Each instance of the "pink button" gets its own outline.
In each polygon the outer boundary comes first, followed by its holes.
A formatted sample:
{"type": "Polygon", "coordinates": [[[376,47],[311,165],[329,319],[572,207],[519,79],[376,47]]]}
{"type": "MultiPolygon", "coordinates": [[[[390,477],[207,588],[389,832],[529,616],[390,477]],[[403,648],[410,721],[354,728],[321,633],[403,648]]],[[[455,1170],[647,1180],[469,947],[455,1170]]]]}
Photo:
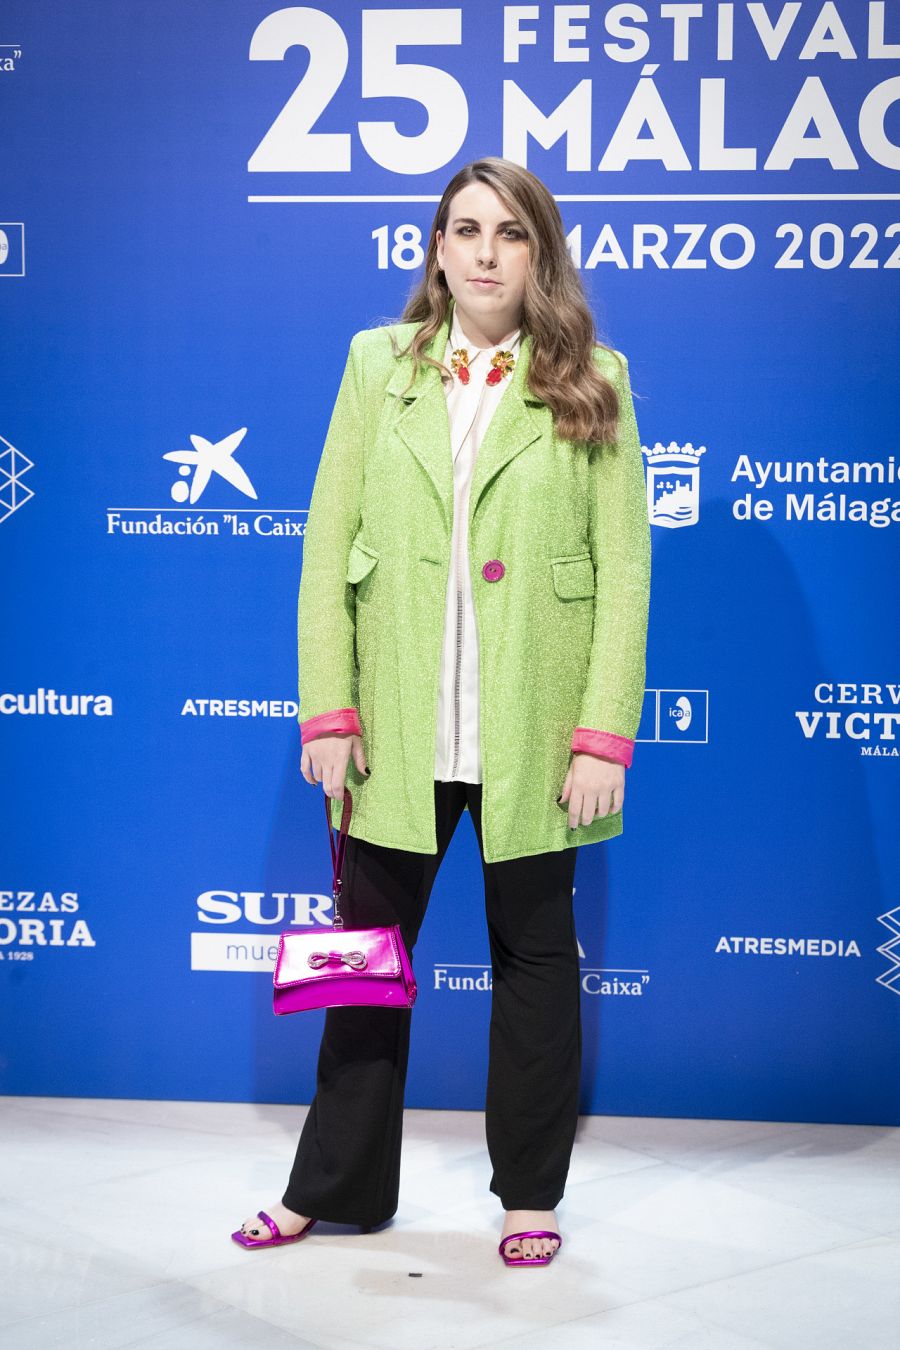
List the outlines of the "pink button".
{"type": "Polygon", "coordinates": [[[496,581],[502,578],[505,572],[504,564],[500,561],[495,559],[485,563],[482,569],[482,573],[485,579],[490,582],[496,581]]]}

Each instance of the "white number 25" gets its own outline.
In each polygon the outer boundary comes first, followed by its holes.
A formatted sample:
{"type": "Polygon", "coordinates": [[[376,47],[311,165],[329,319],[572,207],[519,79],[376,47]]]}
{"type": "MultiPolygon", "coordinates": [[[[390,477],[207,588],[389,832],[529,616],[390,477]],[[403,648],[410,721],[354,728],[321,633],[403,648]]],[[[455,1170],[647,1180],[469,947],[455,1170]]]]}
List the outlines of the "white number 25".
{"type": "MultiPolygon", "coordinates": [[[[360,140],[374,162],[394,173],[420,174],[435,170],[451,160],[463,143],[468,129],[468,106],[463,88],[448,72],[432,66],[397,62],[397,50],[404,45],[461,45],[461,11],[448,9],[367,10],[362,13],[361,97],[404,97],[424,106],[429,119],[423,132],[415,136],[402,135],[390,121],[362,121],[357,124],[360,140]]],[[[315,133],[311,129],[339,88],[348,67],[348,45],[344,30],[331,15],[307,6],[290,6],[266,15],[253,33],[248,57],[255,61],[279,61],[292,46],[304,46],[311,57],[306,72],[247,162],[250,172],[349,172],[351,165],[351,133],[315,133]]]]}

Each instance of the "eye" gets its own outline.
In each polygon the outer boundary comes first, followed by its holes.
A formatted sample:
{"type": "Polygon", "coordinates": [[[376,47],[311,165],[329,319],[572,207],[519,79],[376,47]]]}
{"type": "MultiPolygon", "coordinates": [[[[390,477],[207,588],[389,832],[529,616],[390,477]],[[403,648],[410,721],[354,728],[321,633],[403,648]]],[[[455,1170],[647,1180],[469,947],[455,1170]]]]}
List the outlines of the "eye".
{"type": "MultiPolygon", "coordinates": [[[[508,226],[502,232],[504,237],[516,240],[523,240],[527,238],[525,232],[518,227],[508,226]]],[[[470,225],[464,225],[456,228],[455,233],[462,236],[468,236],[471,231],[475,231],[477,227],[470,225]]]]}

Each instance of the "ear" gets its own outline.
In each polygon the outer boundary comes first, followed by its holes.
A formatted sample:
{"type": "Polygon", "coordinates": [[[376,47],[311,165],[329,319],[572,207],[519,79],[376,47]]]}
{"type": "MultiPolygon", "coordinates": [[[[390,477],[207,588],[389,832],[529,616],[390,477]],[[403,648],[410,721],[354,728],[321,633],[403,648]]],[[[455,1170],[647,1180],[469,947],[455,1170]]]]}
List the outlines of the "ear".
{"type": "Polygon", "coordinates": [[[436,246],[436,254],[438,263],[441,267],[443,263],[444,242],[442,232],[438,229],[435,234],[436,246]]]}

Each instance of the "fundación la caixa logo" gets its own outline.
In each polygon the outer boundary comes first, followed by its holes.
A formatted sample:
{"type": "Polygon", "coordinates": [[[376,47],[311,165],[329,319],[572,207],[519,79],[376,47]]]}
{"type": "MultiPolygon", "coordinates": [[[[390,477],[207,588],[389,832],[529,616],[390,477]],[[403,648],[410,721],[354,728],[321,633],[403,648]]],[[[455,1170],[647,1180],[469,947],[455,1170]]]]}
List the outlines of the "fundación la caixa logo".
{"type": "Polygon", "coordinates": [[[121,536],[179,536],[188,538],[232,537],[303,537],[306,509],[246,507],[240,504],[241,499],[258,502],[258,493],[248,471],[237,455],[249,428],[242,427],[215,441],[194,432],[189,437],[193,449],[178,448],[162,452],[162,459],[178,466],[177,475],[169,484],[169,503],[155,507],[120,506],[106,508],[106,533],[121,536]],[[199,504],[211,485],[224,486],[234,502],[222,507],[209,498],[199,504]]]}

